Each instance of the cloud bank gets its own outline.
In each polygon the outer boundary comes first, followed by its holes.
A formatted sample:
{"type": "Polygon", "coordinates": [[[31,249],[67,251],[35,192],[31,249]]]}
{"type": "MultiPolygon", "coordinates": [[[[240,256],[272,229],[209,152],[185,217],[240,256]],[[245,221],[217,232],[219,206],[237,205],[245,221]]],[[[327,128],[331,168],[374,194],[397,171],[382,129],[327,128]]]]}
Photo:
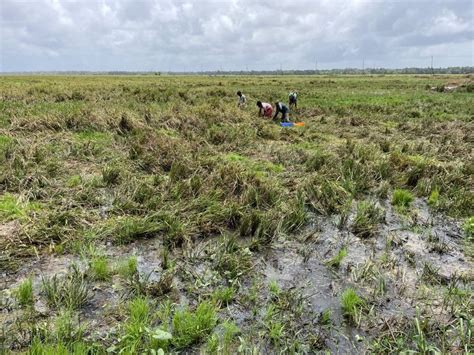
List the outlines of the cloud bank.
{"type": "Polygon", "coordinates": [[[448,66],[474,66],[474,0],[415,0],[411,1],[355,0],[98,0],[0,0],[0,71],[106,70],[171,71],[228,70],[299,69],[359,67],[386,67],[429,66],[433,55],[435,67],[448,66]]]}

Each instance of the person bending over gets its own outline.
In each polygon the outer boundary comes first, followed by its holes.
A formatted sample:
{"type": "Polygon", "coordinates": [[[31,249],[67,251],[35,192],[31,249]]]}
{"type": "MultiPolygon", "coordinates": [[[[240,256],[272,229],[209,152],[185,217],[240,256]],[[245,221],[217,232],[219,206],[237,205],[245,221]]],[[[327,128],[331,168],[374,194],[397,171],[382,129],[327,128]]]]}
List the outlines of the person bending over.
{"type": "Polygon", "coordinates": [[[272,108],[271,104],[259,101],[257,101],[257,106],[259,109],[259,115],[260,117],[264,117],[271,118],[272,116],[273,110],[273,106],[272,108]]]}
{"type": "Polygon", "coordinates": [[[277,102],[275,103],[276,109],[275,114],[273,118],[274,121],[277,117],[280,112],[282,115],[281,122],[289,122],[289,117],[290,109],[286,105],[281,102],[277,102]]]}

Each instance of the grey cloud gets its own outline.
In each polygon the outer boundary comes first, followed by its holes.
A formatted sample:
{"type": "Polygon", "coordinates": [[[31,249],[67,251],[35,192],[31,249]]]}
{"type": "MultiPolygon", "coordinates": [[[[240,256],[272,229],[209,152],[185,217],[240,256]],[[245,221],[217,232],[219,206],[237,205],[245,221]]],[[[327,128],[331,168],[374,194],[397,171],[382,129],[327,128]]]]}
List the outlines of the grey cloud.
{"type": "Polygon", "coordinates": [[[359,66],[362,58],[379,66],[426,65],[428,55],[437,55],[440,65],[473,65],[473,37],[474,19],[473,2],[469,0],[400,1],[328,0],[65,0],[0,0],[0,71],[52,70],[169,70],[246,69],[275,69],[281,65],[286,68],[313,68],[316,59],[321,67],[359,66]]]}

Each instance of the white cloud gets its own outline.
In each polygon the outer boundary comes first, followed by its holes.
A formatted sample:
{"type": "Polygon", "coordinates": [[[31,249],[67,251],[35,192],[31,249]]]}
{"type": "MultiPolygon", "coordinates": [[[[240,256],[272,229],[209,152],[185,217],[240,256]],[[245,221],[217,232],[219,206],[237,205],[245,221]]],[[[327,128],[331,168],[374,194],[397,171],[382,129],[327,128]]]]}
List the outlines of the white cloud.
{"type": "Polygon", "coordinates": [[[369,0],[126,0],[0,0],[0,71],[53,70],[183,70],[232,69],[276,69],[281,65],[285,68],[313,68],[316,59],[321,67],[360,66],[362,59],[377,66],[426,66],[428,56],[436,55],[439,65],[473,65],[474,10],[472,0],[421,0],[415,1],[369,0]]]}

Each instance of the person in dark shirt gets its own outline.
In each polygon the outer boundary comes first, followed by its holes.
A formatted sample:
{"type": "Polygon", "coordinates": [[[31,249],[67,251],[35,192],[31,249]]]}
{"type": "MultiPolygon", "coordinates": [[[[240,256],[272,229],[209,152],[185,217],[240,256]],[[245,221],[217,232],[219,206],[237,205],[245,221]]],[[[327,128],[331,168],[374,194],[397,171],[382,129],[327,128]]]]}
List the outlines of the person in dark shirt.
{"type": "Polygon", "coordinates": [[[275,110],[275,114],[273,118],[274,121],[277,117],[280,112],[282,115],[281,122],[289,122],[289,117],[290,109],[286,105],[281,102],[276,102],[275,105],[276,109],[275,110]]]}

